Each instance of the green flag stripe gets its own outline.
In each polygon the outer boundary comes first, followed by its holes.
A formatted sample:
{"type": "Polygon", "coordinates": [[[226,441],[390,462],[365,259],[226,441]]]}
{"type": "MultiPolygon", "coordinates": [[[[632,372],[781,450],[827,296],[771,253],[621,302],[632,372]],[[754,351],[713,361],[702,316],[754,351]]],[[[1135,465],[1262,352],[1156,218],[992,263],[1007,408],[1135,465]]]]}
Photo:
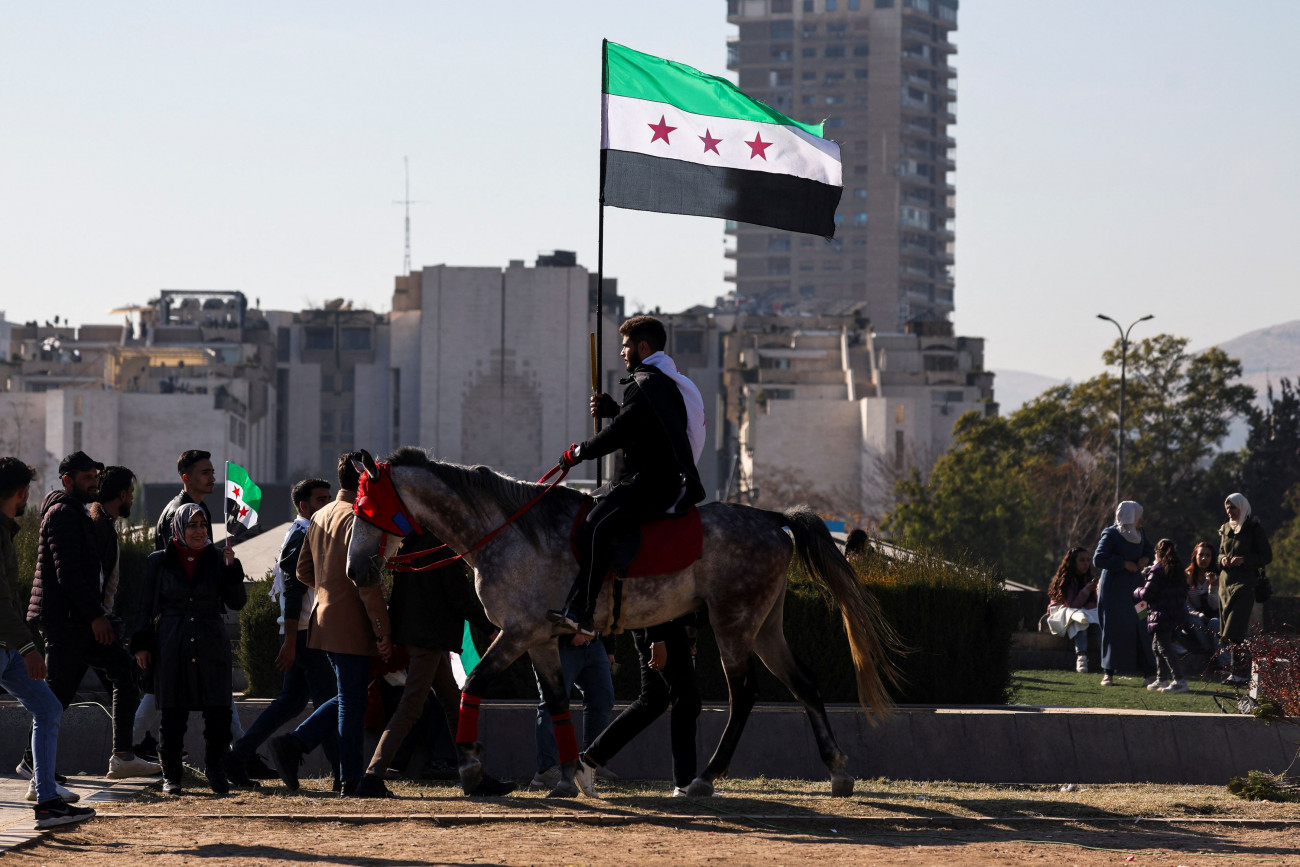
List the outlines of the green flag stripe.
{"type": "Polygon", "coordinates": [[[255,511],[260,511],[261,492],[259,487],[253,482],[244,468],[237,464],[230,462],[228,473],[229,481],[234,483],[241,488],[243,502],[255,511]]]}
{"type": "Polygon", "coordinates": [[[823,138],[823,125],[798,122],[745,95],[732,83],[722,78],[706,74],[683,64],[635,51],[619,44],[605,41],[604,93],[667,103],[691,113],[759,122],[794,126],[823,138]]]}

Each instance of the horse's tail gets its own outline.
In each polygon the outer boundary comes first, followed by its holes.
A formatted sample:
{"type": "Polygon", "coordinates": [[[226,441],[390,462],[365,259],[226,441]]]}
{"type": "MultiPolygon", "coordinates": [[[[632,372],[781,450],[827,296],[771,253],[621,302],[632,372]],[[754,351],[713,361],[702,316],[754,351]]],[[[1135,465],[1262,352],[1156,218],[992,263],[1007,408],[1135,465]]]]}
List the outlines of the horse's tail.
{"type": "Polygon", "coordinates": [[[855,572],[838,548],[821,518],[808,505],[798,505],[779,515],[792,532],[797,553],[813,579],[825,585],[839,607],[850,645],[860,701],[873,722],[883,719],[893,710],[886,684],[898,684],[899,672],[891,656],[899,651],[901,644],[896,633],[886,620],[875,597],[859,581],[855,572]]]}

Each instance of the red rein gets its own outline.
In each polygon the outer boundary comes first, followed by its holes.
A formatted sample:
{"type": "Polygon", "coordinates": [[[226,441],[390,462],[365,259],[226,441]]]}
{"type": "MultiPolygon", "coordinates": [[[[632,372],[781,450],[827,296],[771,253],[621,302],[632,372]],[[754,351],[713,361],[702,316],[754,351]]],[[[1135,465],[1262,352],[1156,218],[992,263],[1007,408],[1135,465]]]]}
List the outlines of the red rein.
{"type": "MultiPolygon", "coordinates": [[[[425,565],[414,565],[414,561],[431,553],[449,547],[445,544],[432,549],[404,554],[399,554],[383,560],[384,567],[396,572],[414,572],[431,571],[456,562],[487,544],[528,511],[566,477],[569,471],[557,464],[540,479],[538,483],[544,483],[558,472],[558,476],[540,493],[508,518],[504,523],[487,534],[463,553],[425,565]]],[[[368,471],[354,509],[359,516],[378,527],[383,533],[380,540],[378,556],[382,557],[389,534],[406,536],[410,533],[401,533],[401,526],[384,527],[369,517],[377,512],[372,508],[366,508],[364,515],[361,507],[363,493],[367,494],[367,501],[374,499],[375,495],[364,488],[369,478],[368,471]]],[[[408,518],[408,522],[418,532],[419,528],[410,512],[406,508],[389,476],[387,464],[380,463],[379,467],[381,479],[378,492],[383,499],[396,498],[396,513],[408,518]]]]}

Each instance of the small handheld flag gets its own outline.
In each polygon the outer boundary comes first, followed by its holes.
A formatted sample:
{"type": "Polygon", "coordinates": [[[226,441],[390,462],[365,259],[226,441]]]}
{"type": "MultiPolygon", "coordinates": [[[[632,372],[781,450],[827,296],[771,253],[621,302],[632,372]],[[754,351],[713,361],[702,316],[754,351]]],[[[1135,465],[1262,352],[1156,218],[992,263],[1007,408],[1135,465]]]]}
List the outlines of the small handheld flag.
{"type": "Polygon", "coordinates": [[[261,498],[260,488],[253,482],[244,468],[232,462],[226,462],[226,528],[229,536],[236,538],[257,524],[261,498]]]}

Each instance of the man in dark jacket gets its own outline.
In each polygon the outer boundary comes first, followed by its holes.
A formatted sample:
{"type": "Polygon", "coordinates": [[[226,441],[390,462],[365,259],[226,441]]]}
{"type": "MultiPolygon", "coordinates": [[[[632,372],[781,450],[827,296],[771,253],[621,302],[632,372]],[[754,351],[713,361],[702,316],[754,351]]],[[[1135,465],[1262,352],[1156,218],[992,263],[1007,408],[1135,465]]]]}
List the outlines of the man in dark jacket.
{"type": "Polygon", "coordinates": [[[671,511],[682,512],[706,497],[695,466],[704,442],[703,404],[697,387],[677,371],[671,359],[662,352],[666,344],[665,326],[651,316],[637,316],[621,324],[622,356],[629,374],[621,407],[607,393],[591,397],[591,416],[613,418],[609,426],[581,445],[572,445],[560,458],[561,465],[569,469],[584,460],[597,459],[620,449],[623,453],[623,472],[608,495],[598,499],[576,534],[580,569],[564,609],[548,611],[549,618],[564,630],[594,637],[593,617],[599,591],[609,567],[614,540],[671,511]]]}
{"type": "Polygon", "coordinates": [[[210,452],[192,449],[182,453],[177,462],[177,470],[182,482],[182,490],[164,508],[155,528],[155,550],[163,550],[172,536],[172,524],[177,509],[183,504],[193,502],[201,506],[209,521],[209,537],[212,537],[211,511],[204,500],[215,489],[215,472],[210,452]]]}
{"type": "Polygon", "coordinates": [[[100,556],[101,568],[105,577],[104,596],[104,605],[114,622],[115,629],[124,621],[134,619],[134,612],[126,612],[125,616],[116,610],[121,576],[119,566],[120,555],[117,531],[117,520],[129,517],[134,502],[135,476],[130,469],[122,466],[108,466],[100,474],[99,491],[90,512],[100,556]]]}
{"type": "MultiPolygon", "coordinates": [[[[307,646],[306,621],[310,614],[310,589],[296,579],[297,565],[312,515],[330,501],[330,483],[322,479],[306,479],[295,484],[291,492],[296,517],[285,537],[276,566],[273,594],[279,596],[281,609],[280,626],[282,644],[275,666],[285,674],[281,691],[240,738],[232,745],[227,765],[228,777],[238,785],[251,786],[254,779],[272,779],[277,776],[255,752],[268,738],[302,711],[310,698],[314,707],[319,707],[337,694],[337,683],[324,652],[307,646]]],[[[323,747],[337,773],[337,732],[326,735],[323,747]]]]}
{"type": "Polygon", "coordinates": [[[79,451],[65,457],[58,466],[63,489],[49,493],[41,505],[36,572],[26,619],[39,626],[45,639],[49,684],[64,708],[70,704],[88,668],[97,668],[112,685],[113,751],[107,776],[112,779],[159,774],[161,766],[135,757],[132,745],[132,724],[139,698],[135,678],[135,663],[114,631],[104,604],[104,574],[89,507],[99,493],[99,473],[104,466],[79,451]]]}
{"type": "MultiPolygon", "coordinates": [[[[450,652],[462,653],[465,621],[490,634],[495,634],[498,628],[489,621],[461,563],[455,563],[430,572],[394,573],[389,612],[393,643],[408,648],[410,663],[401,698],[379,741],[366,773],[382,779],[405,739],[422,714],[431,687],[452,732],[456,731],[459,715],[460,691],[451,669],[450,652]]],[[[426,534],[404,543],[404,550],[426,550],[442,544],[431,535],[426,534]]],[[[496,788],[509,787],[489,794],[504,794],[514,787],[513,783],[498,783],[496,788]]]]}
{"type": "Polygon", "coordinates": [[[19,597],[17,556],[13,540],[20,528],[15,519],[25,511],[34,470],[14,457],[2,457],[0,461],[0,685],[33,715],[33,730],[29,745],[30,758],[18,767],[19,772],[27,771],[32,776],[26,800],[36,802],[36,828],[46,828],[81,821],[95,816],[94,810],[69,806],[80,797],[59,785],[54,770],[56,760],[58,731],[64,709],[45,681],[46,665],[29,626],[25,621],[22,601],[19,597]]]}

